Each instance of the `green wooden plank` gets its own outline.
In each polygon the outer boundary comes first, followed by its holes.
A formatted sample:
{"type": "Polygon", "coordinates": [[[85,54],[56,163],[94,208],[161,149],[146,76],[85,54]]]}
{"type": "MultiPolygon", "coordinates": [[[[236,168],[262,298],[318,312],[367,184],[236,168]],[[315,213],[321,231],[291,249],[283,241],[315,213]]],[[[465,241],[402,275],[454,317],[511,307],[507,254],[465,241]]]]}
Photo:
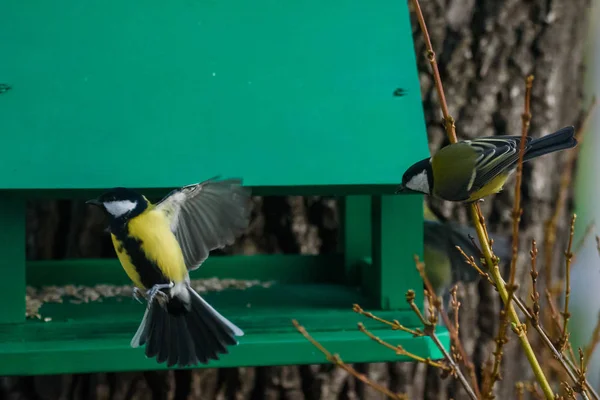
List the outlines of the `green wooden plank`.
{"type": "Polygon", "coordinates": [[[10,197],[6,192],[0,192],[0,251],[2,255],[0,259],[0,301],[1,306],[0,313],[0,323],[18,322],[23,321],[25,313],[25,261],[26,257],[25,240],[25,224],[26,214],[24,201],[10,197]]]}
{"type": "MultiPolygon", "coordinates": [[[[372,195],[389,195],[394,194],[401,176],[397,182],[391,184],[371,185],[332,185],[310,186],[251,186],[252,194],[257,196],[278,195],[285,195],[312,196],[316,195],[331,196],[338,196],[361,195],[367,194],[372,195]]],[[[55,199],[86,200],[98,196],[103,193],[106,189],[91,189],[87,185],[79,188],[63,189],[16,189],[12,191],[18,197],[36,200],[55,199]]],[[[153,202],[157,201],[170,192],[175,187],[161,188],[143,188],[137,187],[136,190],[143,194],[153,202]]]]}
{"type": "MultiPolygon", "coordinates": [[[[206,300],[245,331],[245,336],[240,338],[240,344],[218,362],[212,363],[207,367],[221,367],[323,363],[325,358],[305,340],[292,326],[291,319],[295,318],[332,352],[339,353],[347,362],[408,361],[372,341],[356,330],[356,323],[362,322],[379,337],[424,357],[438,358],[442,356],[428,338],[413,338],[404,332],[392,331],[385,326],[351,311],[351,305],[357,302],[387,319],[397,319],[402,323],[408,323],[411,319],[408,311],[378,311],[370,309],[368,300],[354,289],[338,285],[276,285],[270,288],[253,288],[242,291],[229,290],[205,295],[206,300]]],[[[41,311],[42,315],[52,318],[50,322],[32,321],[18,324],[0,325],[0,375],[21,375],[164,369],[164,365],[145,359],[142,349],[130,349],[129,342],[138,325],[144,310],[143,306],[130,299],[111,298],[104,301],[84,304],[72,304],[67,301],[60,304],[46,304],[41,311]]],[[[448,344],[447,333],[442,329],[440,335],[444,344],[448,344]]]]}
{"type": "Polygon", "coordinates": [[[243,177],[249,186],[395,185],[410,164],[429,155],[407,1],[383,0],[374,3],[356,0],[283,2],[275,0],[244,1],[238,0],[165,2],[161,0],[103,0],[77,1],[5,0],[0,3],[0,37],[9,39],[0,41],[0,80],[13,88],[0,96],[0,118],[4,134],[0,160],[11,169],[0,177],[0,188],[37,188],[176,187],[218,175],[243,177]],[[392,95],[399,86],[405,90],[404,96],[392,95]]]}
{"type": "MultiPolygon", "coordinates": [[[[74,373],[113,372],[168,369],[162,364],[158,364],[153,360],[144,358],[143,349],[133,349],[128,346],[130,338],[116,338],[108,341],[80,340],[76,342],[66,341],[41,344],[27,342],[27,350],[23,346],[4,352],[0,348],[0,375],[32,375],[74,373]]],[[[237,347],[231,349],[229,354],[218,361],[200,368],[211,368],[313,364],[322,364],[327,362],[322,354],[297,333],[271,334],[265,333],[244,336],[237,347]]],[[[331,351],[342,356],[343,360],[350,363],[364,362],[411,361],[406,357],[400,356],[367,338],[358,331],[326,332],[312,331],[314,338],[331,351]]],[[[382,339],[394,345],[398,345],[415,354],[433,359],[440,359],[442,355],[429,338],[413,338],[407,333],[388,330],[379,330],[374,332],[382,339]]],[[[449,335],[443,328],[438,335],[444,345],[449,347],[449,335]]]]}
{"type": "Polygon", "coordinates": [[[415,267],[414,255],[418,255],[422,260],[423,236],[423,201],[421,195],[409,195],[405,196],[374,196],[372,206],[373,252],[371,268],[367,268],[363,273],[370,277],[367,281],[372,293],[378,298],[383,309],[408,308],[405,298],[405,294],[408,289],[413,289],[417,293],[416,303],[421,306],[423,298],[423,283],[415,267]]]}
{"type": "Polygon", "coordinates": [[[370,196],[365,195],[361,196],[348,196],[343,199],[341,210],[341,215],[343,215],[343,222],[341,228],[343,237],[342,238],[344,253],[344,261],[347,281],[352,284],[356,284],[360,282],[360,276],[361,264],[363,260],[371,255],[371,200],[370,196]]]}
{"type": "MultiPolygon", "coordinates": [[[[201,267],[190,274],[191,279],[200,279],[213,277],[250,280],[254,279],[284,283],[333,283],[340,280],[343,275],[343,260],[341,254],[321,255],[287,255],[278,254],[274,255],[226,256],[210,256],[201,267]]],[[[65,260],[31,261],[27,262],[27,284],[33,286],[66,285],[70,284],[85,285],[93,285],[105,283],[123,285],[131,283],[116,258],[108,259],[85,259],[65,260]]]]}

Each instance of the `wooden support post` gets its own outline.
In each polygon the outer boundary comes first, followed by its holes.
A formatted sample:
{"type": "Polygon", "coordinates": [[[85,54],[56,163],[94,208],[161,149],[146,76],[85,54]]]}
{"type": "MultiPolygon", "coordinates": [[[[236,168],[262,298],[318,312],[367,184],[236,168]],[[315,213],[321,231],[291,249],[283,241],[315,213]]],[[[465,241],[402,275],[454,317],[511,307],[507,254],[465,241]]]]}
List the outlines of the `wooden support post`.
{"type": "Polygon", "coordinates": [[[25,298],[26,282],[25,278],[26,244],[25,229],[26,205],[25,200],[15,198],[5,192],[0,194],[0,289],[0,323],[14,323],[23,322],[25,318],[25,298]]]}
{"type": "Polygon", "coordinates": [[[411,288],[417,294],[416,302],[420,307],[423,303],[423,284],[416,269],[414,259],[416,253],[422,260],[423,238],[423,199],[421,195],[389,195],[385,196],[372,196],[372,264],[371,273],[363,277],[371,295],[375,297],[382,309],[408,308],[405,298],[406,291],[411,288]]]}

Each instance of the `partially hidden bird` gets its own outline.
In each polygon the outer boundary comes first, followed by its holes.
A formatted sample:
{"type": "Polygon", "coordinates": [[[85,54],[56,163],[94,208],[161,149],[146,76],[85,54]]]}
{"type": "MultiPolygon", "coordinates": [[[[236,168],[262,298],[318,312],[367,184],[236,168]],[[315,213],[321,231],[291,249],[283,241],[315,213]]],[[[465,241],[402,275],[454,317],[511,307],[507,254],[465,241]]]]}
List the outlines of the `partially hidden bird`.
{"type": "MultiPolygon", "coordinates": [[[[444,306],[448,306],[450,288],[459,282],[469,283],[474,282],[480,277],[479,272],[466,262],[465,258],[456,247],[457,245],[469,257],[474,257],[476,261],[480,258],[480,251],[470,238],[477,238],[476,229],[451,221],[439,221],[425,211],[424,228],[424,247],[423,252],[425,267],[425,273],[437,295],[444,297],[444,306]]],[[[493,248],[495,255],[499,257],[500,262],[510,261],[512,255],[511,242],[508,236],[491,232],[490,237],[493,241],[493,248]]]]}
{"type": "MultiPolygon", "coordinates": [[[[480,277],[479,272],[466,262],[465,258],[455,246],[459,246],[465,254],[478,260],[480,256],[480,251],[470,238],[477,238],[477,234],[474,228],[455,222],[449,221],[431,209],[424,201],[424,242],[423,255],[425,266],[425,273],[436,295],[442,297],[445,309],[449,308],[450,296],[450,289],[459,282],[470,283],[477,281],[480,277]]],[[[490,232],[490,237],[493,241],[493,249],[501,264],[505,264],[511,260],[512,254],[512,248],[509,236],[494,232],[490,232]]]]}
{"type": "Polygon", "coordinates": [[[241,179],[225,179],[213,178],[197,184],[190,185],[174,190],[156,204],[152,204],[145,196],[129,189],[117,187],[86,203],[101,207],[109,217],[109,230],[114,248],[122,266],[134,285],[134,296],[139,300],[141,296],[147,300],[147,306],[141,323],[131,342],[131,347],[145,346],[145,355],[169,366],[184,367],[219,359],[219,355],[228,353],[227,347],[239,344],[236,337],[243,336],[243,331],[220,314],[191,287],[189,272],[198,268],[208,257],[211,250],[222,248],[233,243],[248,227],[250,215],[250,190],[242,185],[241,179]]]}
{"type": "MultiPolygon", "coordinates": [[[[491,136],[462,141],[444,146],[431,157],[418,161],[408,168],[403,175],[401,183],[395,192],[419,192],[448,201],[470,203],[501,191],[506,181],[518,165],[521,136],[491,136]]],[[[551,134],[539,138],[525,137],[523,163],[543,155],[575,147],[577,143],[573,126],[567,126],[551,134]]]]}

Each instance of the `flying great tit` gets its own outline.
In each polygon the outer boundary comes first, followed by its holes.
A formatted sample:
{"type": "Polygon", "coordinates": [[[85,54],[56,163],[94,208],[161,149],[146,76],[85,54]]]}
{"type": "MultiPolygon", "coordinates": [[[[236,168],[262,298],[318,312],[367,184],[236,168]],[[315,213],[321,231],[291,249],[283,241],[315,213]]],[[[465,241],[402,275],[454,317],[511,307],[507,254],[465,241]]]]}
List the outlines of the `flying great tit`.
{"type": "MultiPolygon", "coordinates": [[[[425,265],[425,272],[436,294],[444,298],[444,306],[448,308],[450,297],[450,288],[459,282],[470,283],[479,279],[480,275],[473,267],[466,263],[464,257],[455,246],[459,246],[468,255],[478,260],[480,256],[479,251],[469,236],[476,238],[477,234],[475,229],[458,223],[449,221],[434,211],[424,201],[424,244],[423,253],[425,265]]],[[[493,247],[495,255],[499,257],[500,262],[504,263],[512,258],[512,244],[509,236],[491,232],[490,237],[494,240],[493,247]]]]}
{"type": "Polygon", "coordinates": [[[145,353],[148,358],[155,357],[159,363],[167,362],[168,366],[184,367],[219,359],[219,354],[228,353],[227,346],[237,345],[236,336],[242,336],[244,332],[213,309],[190,285],[189,271],[197,269],[208,257],[210,251],[230,244],[248,227],[250,210],[250,189],[242,187],[239,179],[218,180],[214,178],[203,182],[174,190],[156,204],[151,204],[145,196],[125,188],[116,188],[86,203],[102,207],[110,217],[109,230],[116,253],[125,271],[134,284],[134,295],[137,300],[141,296],[147,299],[147,307],[141,323],[131,342],[133,348],[145,345],[145,353]]]}
{"type": "MultiPolygon", "coordinates": [[[[510,175],[517,168],[521,136],[493,136],[461,141],[444,147],[433,156],[417,162],[407,169],[403,176],[402,181],[396,192],[419,192],[449,201],[470,203],[492,194],[499,192],[510,175]]],[[[572,126],[567,126],[551,134],[535,139],[527,136],[524,151],[524,162],[546,154],[575,147],[577,143],[572,126]]]]}
{"type": "MultiPolygon", "coordinates": [[[[442,222],[434,220],[424,219],[424,253],[425,273],[437,295],[444,297],[444,306],[448,307],[450,288],[459,282],[471,283],[479,279],[479,272],[466,262],[463,256],[455,246],[459,246],[468,256],[472,256],[479,260],[479,250],[468,236],[477,237],[475,229],[452,222],[442,222]]],[[[511,244],[509,238],[503,235],[493,233],[489,235],[494,241],[493,250],[503,263],[512,257],[511,244]]]]}

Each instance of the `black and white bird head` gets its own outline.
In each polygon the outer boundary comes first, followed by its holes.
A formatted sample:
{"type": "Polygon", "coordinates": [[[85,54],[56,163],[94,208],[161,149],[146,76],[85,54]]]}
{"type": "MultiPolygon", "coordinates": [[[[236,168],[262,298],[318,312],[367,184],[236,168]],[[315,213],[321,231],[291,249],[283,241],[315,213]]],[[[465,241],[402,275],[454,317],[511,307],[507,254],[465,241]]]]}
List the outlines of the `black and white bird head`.
{"type": "Polygon", "coordinates": [[[94,205],[103,208],[109,215],[112,219],[129,218],[138,215],[146,209],[148,205],[147,199],[142,195],[132,190],[120,187],[118,187],[102,194],[102,195],[97,198],[86,201],[86,204],[94,205]]]}
{"type": "Polygon", "coordinates": [[[401,185],[397,188],[396,193],[418,192],[430,195],[433,184],[433,174],[430,157],[415,163],[410,167],[409,167],[403,175],[401,185]]]}

